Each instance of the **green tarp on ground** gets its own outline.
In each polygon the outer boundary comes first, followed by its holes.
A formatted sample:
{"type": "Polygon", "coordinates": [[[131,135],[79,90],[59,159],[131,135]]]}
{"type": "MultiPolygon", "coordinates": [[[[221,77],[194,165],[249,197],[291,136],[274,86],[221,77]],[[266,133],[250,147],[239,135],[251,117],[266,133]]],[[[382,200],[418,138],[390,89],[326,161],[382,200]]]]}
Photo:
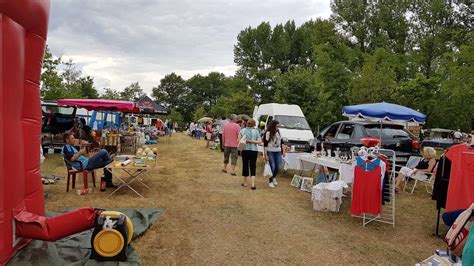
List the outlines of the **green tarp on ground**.
{"type": "MultiPolygon", "coordinates": [[[[91,229],[62,239],[55,242],[49,242],[34,240],[27,246],[18,252],[10,261],[7,265],[100,265],[140,265],[140,259],[131,245],[128,251],[128,260],[125,262],[99,262],[89,259],[91,251],[91,237],[93,230],[91,229]]],[[[158,219],[165,209],[141,208],[135,209],[107,209],[121,212],[130,217],[134,226],[134,231],[133,240],[142,235],[148,228],[158,220],[158,219]]],[[[51,217],[68,211],[60,212],[48,212],[46,216],[51,217]]]]}

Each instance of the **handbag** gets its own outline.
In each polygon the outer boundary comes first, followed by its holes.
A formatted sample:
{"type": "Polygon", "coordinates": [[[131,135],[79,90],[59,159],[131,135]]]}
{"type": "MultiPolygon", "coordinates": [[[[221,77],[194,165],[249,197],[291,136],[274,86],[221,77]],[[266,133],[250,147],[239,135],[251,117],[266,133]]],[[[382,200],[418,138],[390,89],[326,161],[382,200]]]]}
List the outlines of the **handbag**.
{"type": "Polygon", "coordinates": [[[245,135],[243,136],[242,136],[240,140],[238,145],[238,149],[239,151],[243,151],[245,148],[247,143],[247,139],[245,135]]]}
{"type": "Polygon", "coordinates": [[[446,235],[444,240],[448,246],[449,249],[453,255],[458,256],[462,256],[464,246],[468,238],[470,232],[473,216],[474,202],[470,207],[460,214],[448,231],[446,235]]]}

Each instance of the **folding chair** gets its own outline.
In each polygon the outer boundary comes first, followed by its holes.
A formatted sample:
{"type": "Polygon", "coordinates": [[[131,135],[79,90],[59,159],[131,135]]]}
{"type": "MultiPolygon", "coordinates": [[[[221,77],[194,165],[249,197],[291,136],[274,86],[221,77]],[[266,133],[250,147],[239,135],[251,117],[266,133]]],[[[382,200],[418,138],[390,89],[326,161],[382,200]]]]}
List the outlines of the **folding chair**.
{"type": "Polygon", "coordinates": [[[78,161],[77,161],[80,165],[80,169],[74,169],[72,165],[72,162],[64,158],[64,161],[66,165],[67,169],[67,190],[65,191],[69,192],[69,185],[71,177],[72,179],[72,189],[75,189],[76,174],[81,173],[82,173],[83,177],[83,184],[84,188],[88,188],[88,174],[90,171],[92,178],[94,188],[95,186],[96,188],[96,183],[95,174],[94,170],[87,170],[83,168],[82,162],[78,161]]]}
{"type": "Polygon", "coordinates": [[[410,194],[413,194],[418,182],[424,183],[426,191],[430,194],[432,194],[434,182],[434,178],[436,174],[438,163],[437,161],[431,173],[424,173],[427,177],[426,179],[422,180],[423,179],[418,179],[411,177],[405,177],[405,182],[404,186],[403,191],[405,191],[408,182],[407,181],[411,178],[415,180],[415,181],[411,190],[410,194]]]}

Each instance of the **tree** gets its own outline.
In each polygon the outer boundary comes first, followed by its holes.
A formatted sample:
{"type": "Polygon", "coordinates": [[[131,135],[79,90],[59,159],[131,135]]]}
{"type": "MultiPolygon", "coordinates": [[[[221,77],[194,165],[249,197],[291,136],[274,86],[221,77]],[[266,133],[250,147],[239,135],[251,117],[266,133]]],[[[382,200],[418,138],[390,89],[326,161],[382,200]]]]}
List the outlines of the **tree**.
{"type": "Polygon", "coordinates": [[[354,104],[379,102],[390,99],[393,91],[396,86],[395,71],[395,60],[393,54],[382,48],[378,48],[373,55],[366,55],[365,59],[365,63],[362,68],[359,75],[354,79],[350,85],[349,98],[350,103],[354,104]]]}
{"type": "Polygon", "coordinates": [[[44,99],[47,100],[62,98],[66,95],[62,82],[62,78],[58,72],[58,66],[62,63],[61,58],[55,58],[50,51],[48,47],[46,47],[42,65],[41,82],[41,94],[44,99]]]}
{"type": "Polygon", "coordinates": [[[197,108],[193,114],[193,120],[196,121],[197,121],[202,118],[206,116],[206,113],[203,107],[201,106],[197,108]]]}
{"type": "Polygon", "coordinates": [[[224,74],[216,72],[210,72],[207,76],[203,76],[199,74],[195,75],[189,79],[185,83],[187,88],[191,93],[188,94],[188,99],[190,103],[189,109],[195,109],[199,106],[203,106],[206,111],[209,111],[212,105],[216,104],[218,98],[223,95],[227,94],[226,82],[226,78],[224,74]]]}
{"type": "Polygon", "coordinates": [[[104,99],[117,100],[121,99],[120,92],[117,91],[110,88],[105,88],[105,92],[102,94],[100,98],[104,99]]]}
{"type": "Polygon", "coordinates": [[[177,75],[174,72],[167,75],[162,79],[160,80],[160,84],[152,89],[152,97],[170,109],[174,109],[179,111],[183,116],[186,122],[192,120],[192,114],[194,110],[191,103],[188,98],[189,92],[185,81],[181,76],[177,75]]]}
{"type": "Polygon", "coordinates": [[[184,121],[183,118],[183,117],[180,112],[179,112],[175,109],[171,109],[167,117],[169,119],[174,122],[181,123],[184,121]]]}
{"type": "Polygon", "coordinates": [[[293,104],[299,105],[302,109],[308,121],[313,128],[326,125],[334,121],[337,117],[337,113],[335,101],[336,98],[331,97],[331,94],[325,91],[321,82],[318,82],[318,78],[308,69],[301,67],[290,71],[280,76],[277,80],[277,90],[274,98],[275,102],[293,104]]]}
{"type": "Polygon", "coordinates": [[[82,73],[80,70],[78,70],[76,65],[71,58],[67,62],[63,63],[63,67],[64,69],[61,75],[65,89],[72,93],[74,92],[76,88],[75,86],[82,73]]]}
{"type": "Polygon", "coordinates": [[[92,76],[81,77],[82,73],[71,59],[64,63],[62,62],[61,58],[55,58],[47,47],[45,51],[42,68],[41,82],[42,80],[41,89],[41,94],[45,100],[49,100],[65,98],[86,98],[95,99],[98,97],[98,93],[94,86],[94,82],[92,76]],[[59,69],[64,69],[60,75],[59,73],[59,69]]]}
{"type": "Polygon", "coordinates": [[[252,115],[254,109],[255,103],[254,99],[249,92],[241,91],[236,91],[231,94],[227,96],[221,96],[218,100],[216,104],[211,108],[210,114],[214,117],[228,116],[231,114],[243,114],[252,115]]]}
{"type": "Polygon", "coordinates": [[[133,83],[132,82],[129,86],[125,87],[123,91],[121,92],[120,93],[120,97],[122,100],[129,101],[136,101],[140,99],[142,97],[146,95],[141,88],[138,81],[133,83]]]}
{"type": "Polygon", "coordinates": [[[74,86],[80,94],[80,98],[95,99],[96,99],[100,96],[94,86],[94,82],[92,77],[88,76],[85,77],[82,77],[77,80],[74,85],[74,86]]]}

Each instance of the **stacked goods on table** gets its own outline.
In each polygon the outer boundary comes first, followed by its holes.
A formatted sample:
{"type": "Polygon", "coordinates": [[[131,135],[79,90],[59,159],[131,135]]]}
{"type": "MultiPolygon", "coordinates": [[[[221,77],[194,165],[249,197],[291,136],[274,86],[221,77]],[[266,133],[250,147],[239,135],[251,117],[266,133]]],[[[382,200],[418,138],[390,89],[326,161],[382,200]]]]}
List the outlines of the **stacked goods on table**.
{"type": "Polygon", "coordinates": [[[139,167],[146,167],[146,163],[145,160],[137,158],[135,158],[134,162],[134,166],[139,167]]]}
{"type": "Polygon", "coordinates": [[[154,148],[152,149],[144,145],[145,146],[143,146],[137,150],[136,157],[138,158],[151,160],[155,160],[157,155],[157,148],[154,148]]]}

